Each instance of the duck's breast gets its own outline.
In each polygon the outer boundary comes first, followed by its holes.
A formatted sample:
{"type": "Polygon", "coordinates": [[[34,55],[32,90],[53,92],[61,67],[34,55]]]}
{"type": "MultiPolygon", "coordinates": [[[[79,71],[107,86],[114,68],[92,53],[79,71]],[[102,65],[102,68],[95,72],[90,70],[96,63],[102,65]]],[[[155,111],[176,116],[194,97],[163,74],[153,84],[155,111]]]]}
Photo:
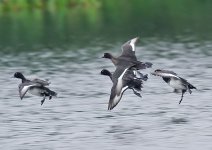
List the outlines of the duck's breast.
{"type": "Polygon", "coordinates": [[[181,80],[173,78],[171,78],[170,82],[168,84],[175,89],[180,89],[181,90],[186,89],[186,87],[182,82],[181,80]]]}
{"type": "Polygon", "coordinates": [[[43,90],[41,88],[35,87],[31,87],[28,92],[33,95],[40,96],[41,96],[41,94],[43,90]]]}

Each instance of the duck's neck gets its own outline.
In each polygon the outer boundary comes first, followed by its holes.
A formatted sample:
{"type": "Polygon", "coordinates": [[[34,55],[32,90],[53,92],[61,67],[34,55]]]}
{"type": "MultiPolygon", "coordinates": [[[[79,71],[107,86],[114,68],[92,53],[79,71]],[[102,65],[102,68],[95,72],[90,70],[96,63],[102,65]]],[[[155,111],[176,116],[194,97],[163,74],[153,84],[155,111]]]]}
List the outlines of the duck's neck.
{"type": "Polygon", "coordinates": [[[112,81],[112,75],[110,71],[108,75],[109,76],[112,81]]]}
{"type": "Polygon", "coordinates": [[[23,83],[27,80],[22,74],[21,81],[22,79],[22,83],[23,83]]]}
{"type": "Polygon", "coordinates": [[[118,61],[117,63],[117,58],[113,56],[111,56],[111,60],[114,65],[117,65],[118,61]]]}
{"type": "Polygon", "coordinates": [[[111,72],[107,70],[108,71],[104,73],[106,74],[102,74],[108,76],[108,78],[109,76],[112,81],[112,76],[111,72]]]}

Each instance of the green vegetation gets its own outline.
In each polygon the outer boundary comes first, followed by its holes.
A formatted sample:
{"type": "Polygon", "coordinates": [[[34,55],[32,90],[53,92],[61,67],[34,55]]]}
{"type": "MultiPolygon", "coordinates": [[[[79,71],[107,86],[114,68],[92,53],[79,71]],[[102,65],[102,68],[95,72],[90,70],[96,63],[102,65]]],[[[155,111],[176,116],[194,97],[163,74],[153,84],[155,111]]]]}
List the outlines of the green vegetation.
{"type": "Polygon", "coordinates": [[[195,36],[201,39],[212,37],[212,17],[211,13],[212,7],[212,0],[0,0],[0,47],[14,46],[18,47],[22,47],[22,45],[33,48],[42,47],[53,47],[54,45],[70,45],[73,41],[77,42],[77,39],[88,41],[91,37],[110,38],[123,38],[131,36],[140,35],[144,37],[164,37],[189,36],[195,36]]]}

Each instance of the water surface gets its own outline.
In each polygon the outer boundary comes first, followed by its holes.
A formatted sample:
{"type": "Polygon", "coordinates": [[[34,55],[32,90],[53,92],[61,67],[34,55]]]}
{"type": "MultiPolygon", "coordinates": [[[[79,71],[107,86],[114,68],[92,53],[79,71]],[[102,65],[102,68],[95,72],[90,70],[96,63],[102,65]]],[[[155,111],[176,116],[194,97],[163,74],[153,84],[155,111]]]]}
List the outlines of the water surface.
{"type": "Polygon", "coordinates": [[[197,87],[199,89],[190,94],[186,93],[181,105],[177,105],[180,99],[180,95],[171,92],[174,91],[161,79],[157,77],[149,75],[149,80],[144,84],[144,88],[142,92],[142,98],[136,97],[131,90],[126,91],[120,103],[111,111],[107,111],[107,105],[112,84],[109,78],[99,75],[101,69],[105,68],[113,71],[114,67],[110,61],[101,58],[102,54],[107,51],[111,52],[117,55],[120,53],[120,45],[128,39],[118,39],[112,40],[100,37],[92,40],[85,46],[72,46],[65,48],[44,48],[36,51],[30,50],[15,51],[11,49],[10,51],[2,50],[0,62],[0,81],[1,85],[0,104],[0,114],[1,118],[0,127],[0,149],[7,149],[102,149],[106,150],[117,149],[143,149],[147,150],[156,149],[190,149],[194,150],[205,149],[212,149],[212,133],[211,135],[212,123],[211,83],[212,77],[212,41],[201,42],[183,39],[179,40],[161,40],[157,38],[145,38],[138,44],[136,52],[139,60],[150,61],[154,64],[153,68],[142,71],[148,74],[155,69],[159,68],[172,70],[179,74],[197,87]],[[17,71],[21,71],[28,77],[38,77],[51,80],[51,89],[58,92],[58,97],[51,100],[46,100],[43,106],[39,106],[41,98],[28,95],[22,102],[19,97],[17,88],[20,81],[10,77],[17,71]]]}
{"type": "Polygon", "coordinates": [[[190,150],[212,150],[212,105],[211,101],[212,62],[212,19],[211,15],[212,3],[208,0],[180,0],[174,1],[166,0],[160,1],[150,0],[116,1],[112,0],[102,1],[97,0],[87,1],[65,0],[57,1],[31,0],[11,1],[0,1],[0,89],[0,150],[43,149],[78,150],[94,150],[98,149],[105,150],[171,150],[185,149],[190,150]],[[148,81],[144,83],[142,98],[135,96],[131,90],[126,91],[120,103],[111,111],[106,110],[112,85],[110,79],[99,74],[102,69],[107,69],[114,71],[114,67],[110,61],[101,58],[104,52],[110,52],[118,56],[121,51],[121,45],[128,40],[140,35],[141,39],[137,46],[136,54],[139,60],[153,62],[153,68],[142,71],[149,74],[148,81]],[[51,83],[50,88],[58,93],[58,97],[51,100],[46,100],[43,106],[39,105],[42,98],[28,95],[21,101],[19,97],[18,88],[20,80],[11,78],[16,71],[20,71],[28,78],[50,79],[51,83]],[[166,84],[161,78],[150,75],[155,69],[168,69],[175,72],[198,88],[192,94],[186,93],[181,105],[178,104],[181,95],[173,93],[173,89],[166,84]]]}

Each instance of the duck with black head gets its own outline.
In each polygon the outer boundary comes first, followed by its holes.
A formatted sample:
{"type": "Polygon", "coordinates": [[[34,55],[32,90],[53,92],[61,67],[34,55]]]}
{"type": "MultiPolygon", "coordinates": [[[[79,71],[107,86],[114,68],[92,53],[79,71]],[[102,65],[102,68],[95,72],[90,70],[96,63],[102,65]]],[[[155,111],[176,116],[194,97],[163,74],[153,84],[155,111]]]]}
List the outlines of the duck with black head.
{"type": "MultiPolygon", "coordinates": [[[[141,89],[143,86],[142,87],[143,82],[141,78],[137,78],[133,73],[133,71],[128,70],[125,74],[123,78],[124,81],[125,79],[127,86],[128,84],[128,88],[133,90],[134,94],[140,97],[142,97],[140,93],[141,89]]],[[[116,82],[114,81],[116,80],[113,75],[109,70],[105,69],[104,68],[101,72],[101,75],[109,76],[112,82],[116,82]]],[[[145,79],[146,81],[146,78],[145,79]]]]}
{"type": "Polygon", "coordinates": [[[57,93],[53,91],[46,87],[47,86],[51,83],[46,80],[37,79],[31,80],[30,80],[26,78],[25,77],[21,72],[16,72],[14,75],[15,78],[18,78],[22,80],[22,83],[19,84],[19,95],[21,99],[22,100],[27,92],[31,93],[33,95],[43,97],[43,99],[41,100],[41,104],[42,106],[45,100],[47,96],[48,98],[49,96],[49,101],[54,95],[56,98],[57,94],[57,93]]]}
{"type": "Polygon", "coordinates": [[[192,93],[191,89],[196,89],[196,87],[195,87],[186,80],[178,76],[175,72],[167,70],[157,69],[152,73],[151,74],[153,75],[162,77],[162,78],[167,84],[173,88],[174,88],[174,92],[180,92],[182,93],[181,98],[179,102],[180,105],[183,99],[183,97],[186,91],[189,91],[190,95],[192,93]]]}
{"type": "MultiPolygon", "coordinates": [[[[144,79],[136,77],[133,71],[136,70],[133,65],[132,67],[125,68],[121,67],[117,67],[114,73],[112,73],[104,68],[101,72],[102,76],[103,75],[109,76],[113,83],[113,85],[111,89],[111,92],[108,106],[108,110],[112,110],[120,101],[122,97],[124,92],[128,89],[132,89],[135,95],[141,97],[140,93],[139,93],[141,90],[143,82],[144,79]]],[[[147,77],[146,75],[145,77],[147,77]]]]}
{"type": "Polygon", "coordinates": [[[148,62],[142,62],[138,61],[136,56],[135,53],[135,46],[139,39],[139,36],[128,41],[122,45],[122,54],[118,57],[113,56],[111,53],[104,53],[103,57],[101,58],[106,58],[111,60],[113,64],[117,67],[122,67],[126,68],[131,66],[134,65],[135,65],[136,69],[144,69],[152,67],[152,63],[148,62]]]}

